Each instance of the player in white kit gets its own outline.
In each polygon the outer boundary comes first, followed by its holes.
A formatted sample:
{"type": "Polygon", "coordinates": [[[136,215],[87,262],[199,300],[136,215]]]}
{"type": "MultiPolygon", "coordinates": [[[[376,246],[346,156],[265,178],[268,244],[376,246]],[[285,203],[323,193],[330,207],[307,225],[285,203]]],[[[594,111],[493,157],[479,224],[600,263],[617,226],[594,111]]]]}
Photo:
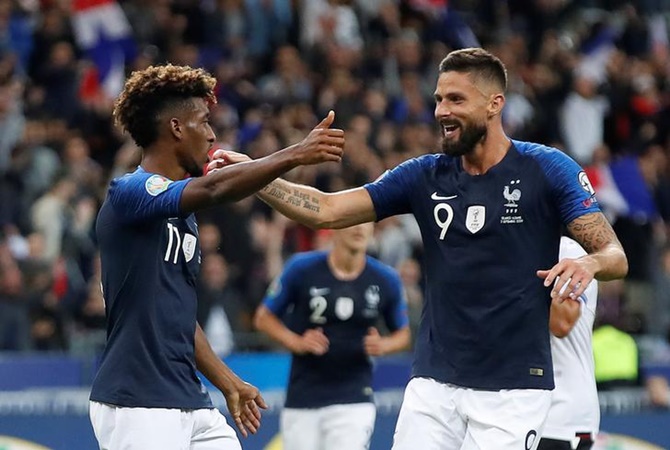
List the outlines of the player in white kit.
{"type": "MultiPolygon", "coordinates": [[[[553,392],[551,405],[538,450],[587,450],[592,447],[595,435],[599,430],[600,413],[594,373],[594,363],[592,349],[592,331],[596,312],[598,285],[594,279],[580,297],[579,302],[569,299],[561,303],[553,302],[550,315],[551,347],[554,370],[555,388],[553,392]]],[[[567,237],[561,237],[559,260],[567,258],[578,258],[586,254],[583,248],[575,241],[567,237]]]]}

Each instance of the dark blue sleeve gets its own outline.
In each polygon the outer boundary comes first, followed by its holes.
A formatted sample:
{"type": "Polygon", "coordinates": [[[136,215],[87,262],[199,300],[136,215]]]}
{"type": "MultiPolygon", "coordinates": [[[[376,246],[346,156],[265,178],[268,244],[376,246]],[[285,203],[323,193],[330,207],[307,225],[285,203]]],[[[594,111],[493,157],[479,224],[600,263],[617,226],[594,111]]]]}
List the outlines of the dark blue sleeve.
{"type": "Polygon", "coordinates": [[[538,160],[543,169],[550,186],[563,223],[567,225],[575,219],[589,213],[601,212],[595,196],[595,192],[586,174],[579,164],[567,155],[556,149],[549,150],[538,155],[538,160]]]}
{"type": "Polygon", "coordinates": [[[409,213],[411,212],[412,196],[418,177],[422,176],[421,158],[415,158],[404,162],[393,169],[387,171],[375,181],[367,184],[364,187],[370,195],[375,209],[376,215],[378,221],[394,215],[409,213]]]}
{"type": "Polygon", "coordinates": [[[385,322],[390,331],[395,331],[409,325],[408,308],[404,287],[398,274],[389,268],[386,275],[389,288],[389,300],[383,313],[385,322]]]}
{"type": "Polygon", "coordinates": [[[287,261],[283,271],[270,285],[262,302],[271,312],[277,316],[282,316],[290,304],[295,301],[295,297],[294,290],[300,278],[299,257],[293,257],[287,261]]]}
{"type": "Polygon", "coordinates": [[[161,217],[175,217],[180,216],[180,203],[182,192],[191,179],[172,181],[160,175],[142,172],[132,174],[113,180],[109,187],[108,197],[118,217],[125,222],[130,223],[161,217]]]}

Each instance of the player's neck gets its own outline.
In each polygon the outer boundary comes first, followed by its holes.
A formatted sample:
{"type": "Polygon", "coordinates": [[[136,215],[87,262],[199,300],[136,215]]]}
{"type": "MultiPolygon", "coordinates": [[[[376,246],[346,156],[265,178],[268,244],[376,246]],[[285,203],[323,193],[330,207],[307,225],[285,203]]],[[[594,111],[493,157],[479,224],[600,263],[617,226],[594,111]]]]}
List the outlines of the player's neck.
{"type": "Polygon", "coordinates": [[[464,170],[471,175],[483,175],[490,169],[501,161],[505,157],[511,146],[511,141],[504,133],[502,128],[490,130],[484,140],[477,144],[473,152],[462,157],[462,165],[464,170]]]}
{"type": "Polygon", "coordinates": [[[169,152],[159,153],[163,150],[150,147],[144,150],[140,165],[145,171],[162,175],[171,180],[180,180],[184,178],[186,174],[181,166],[173,161],[168,156],[169,152]]]}
{"type": "Polygon", "coordinates": [[[366,255],[364,251],[358,252],[339,247],[335,247],[328,255],[328,264],[331,271],[336,278],[340,280],[352,280],[357,278],[364,270],[366,262],[366,255]]]}

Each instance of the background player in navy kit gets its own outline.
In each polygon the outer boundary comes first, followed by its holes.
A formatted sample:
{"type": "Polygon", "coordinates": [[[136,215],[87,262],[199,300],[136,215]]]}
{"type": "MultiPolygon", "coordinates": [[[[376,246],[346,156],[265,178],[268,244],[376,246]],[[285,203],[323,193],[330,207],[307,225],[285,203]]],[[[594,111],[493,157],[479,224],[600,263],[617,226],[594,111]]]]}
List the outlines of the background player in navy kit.
{"type": "MultiPolygon", "coordinates": [[[[592,340],[592,333],[596,312],[598,292],[598,283],[594,279],[578,299],[556,299],[551,303],[550,322],[552,356],[556,386],[553,392],[551,405],[538,450],[589,450],[599,429],[600,416],[599,403],[595,379],[592,340]]],[[[578,258],[587,254],[582,247],[570,238],[563,236],[560,243],[559,260],[566,258],[578,258]]]]}
{"type": "Polygon", "coordinates": [[[279,175],[299,165],[341,160],[343,131],[327,129],[334,118],[332,113],[301,142],[257,161],[217,170],[205,177],[200,177],[215,137],[208,120],[215,79],[202,70],[168,65],[134,72],[127,81],[114,109],[115,119],[132,137],[143,152],[141,164],[135,172],[112,181],[105,201],[99,213],[96,229],[100,247],[102,267],[102,285],[108,322],[107,343],[91,393],[91,421],[101,449],[159,450],[180,449],[204,450],[239,449],[240,444],[235,433],[212,403],[196,372],[196,367],[224,394],[229,410],[243,435],[256,431],[265,404],[257,389],[241,380],[215,355],[196,321],[196,281],[200,264],[197,225],[193,211],[249,195],[279,175]]]}
{"type": "Polygon", "coordinates": [[[333,236],[333,248],[329,251],[319,251],[297,254],[288,261],[283,272],[273,284],[255,316],[255,325],[293,353],[293,357],[285,407],[281,417],[283,448],[293,450],[364,450],[368,448],[376,416],[372,395],[372,365],[369,357],[396,352],[408,348],[410,341],[407,307],[400,278],[396,271],[365,254],[374,226],[371,222],[336,231],[333,236]],[[375,325],[381,316],[391,332],[388,336],[381,336],[375,325]],[[293,309],[285,324],[279,319],[289,307],[293,309]]]}
{"type": "MultiPolygon", "coordinates": [[[[413,377],[406,389],[394,438],[394,449],[452,450],[475,449],[515,450],[536,448],[554,387],[548,325],[550,297],[580,297],[594,277],[605,280],[624,277],[628,262],[619,242],[598,205],[587,177],[577,163],[559,150],[538,144],[511,140],[504,133],[501,117],[505,103],[506,69],[500,60],[483,49],[465,49],[452,52],[441,62],[435,93],[435,117],[441,128],[443,154],[431,154],[408,160],[366,186],[330,194],[278,179],[259,192],[262,199],[288,217],[315,228],[339,228],[411,212],[420,226],[424,245],[425,303],[414,352],[413,377]],[[589,255],[557,262],[562,224],[589,255]],[[299,201],[309,197],[309,204],[299,201]]],[[[221,156],[228,164],[246,160],[242,154],[230,153],[221,156]]]]}

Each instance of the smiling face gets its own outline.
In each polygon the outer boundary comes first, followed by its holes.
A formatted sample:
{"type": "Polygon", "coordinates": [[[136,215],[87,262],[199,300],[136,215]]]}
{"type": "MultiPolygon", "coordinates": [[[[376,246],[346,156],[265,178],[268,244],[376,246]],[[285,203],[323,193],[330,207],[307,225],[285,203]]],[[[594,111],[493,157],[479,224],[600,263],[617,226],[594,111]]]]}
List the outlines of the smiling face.
{"type": "Polygon", "coordinates": [[[188,107],[182,108],[171,120],[171,124],[173,128],[173,132],[178,139],[179,145],[177,151],[177,157],[181,167],[192,176],[203,176],[203,166],[208,162],[208,152],[215,141],[216,137],[209,123],[209,108],[205,99],[199,98],[193,98],[188,103],[188,107]]]}
{"type": "Polygon", "coordinates": [[[448,71],[440,74],[434,95],[435,101],[435,117],[441,129],[442,139],[442,149],[445,154],[452,156],[461,156],[472,152],[476,146],[487,135],[487,122],[489,115],[489,108],[491,97],[475,83],[472,76],[466,72],[448,71]]]}

